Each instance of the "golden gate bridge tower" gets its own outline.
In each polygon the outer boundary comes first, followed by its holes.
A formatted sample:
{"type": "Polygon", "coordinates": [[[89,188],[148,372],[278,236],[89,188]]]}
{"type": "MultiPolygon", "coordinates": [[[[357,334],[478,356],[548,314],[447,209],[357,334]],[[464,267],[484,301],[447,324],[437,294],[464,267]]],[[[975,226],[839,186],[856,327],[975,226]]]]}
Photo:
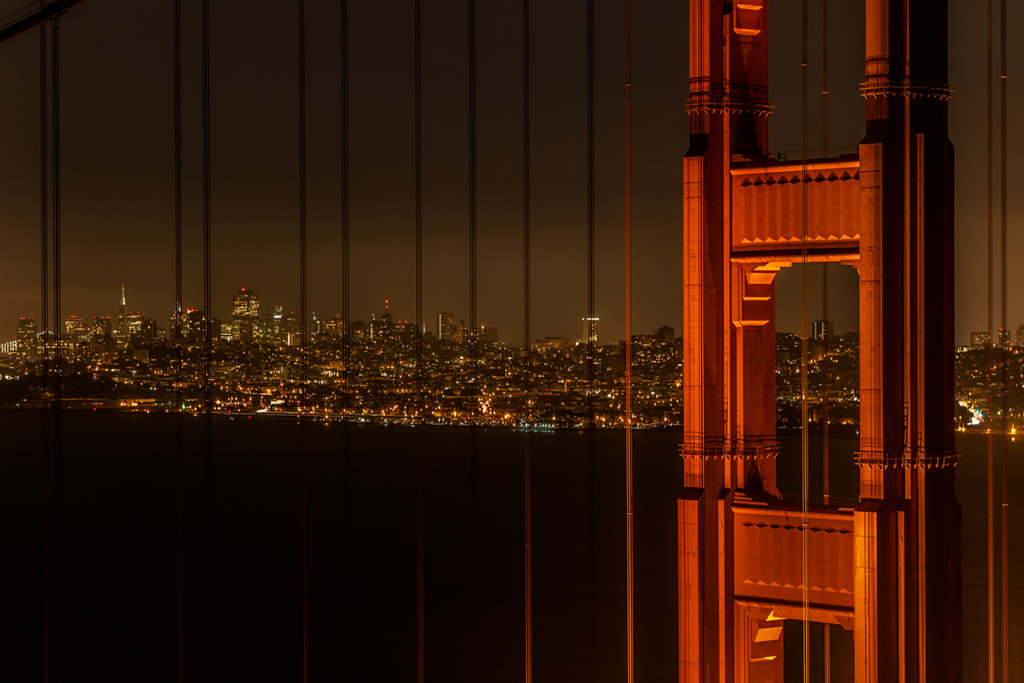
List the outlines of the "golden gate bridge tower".
{"type": "Polygon", "coordinates": [[[866,0],[865,71],[866,129],[857,154],[793,163],[768,155],[767,0],[689,0],[690,146],[684,162],[684,475],[684,492],[678,503],[679,601],[679,681],[781,681],[783,674],[782,622],[788,619],[837,624],[853,632],[855,681],[959,681],[962,675],[960,509],[955,494],[953,292],[953,150],[947,134],[947,10],[945,0],[866,0]],[[840,262],[854,266],[859,274],[860,390],[859,502],[853,507],[793,504],[780,499],[775,480],[774,289],[778,269],[799,262],[840,262]]]}

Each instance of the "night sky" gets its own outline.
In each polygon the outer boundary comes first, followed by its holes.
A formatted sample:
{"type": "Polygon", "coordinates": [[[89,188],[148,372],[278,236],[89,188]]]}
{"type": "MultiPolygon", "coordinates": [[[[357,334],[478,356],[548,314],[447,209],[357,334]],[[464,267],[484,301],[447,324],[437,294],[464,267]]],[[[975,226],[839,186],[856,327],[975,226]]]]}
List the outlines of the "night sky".
{"type": "MultiPolygon", "coordinates": [[[[62,316],[116,315],[122,283],[130,306],[167,326],[174,304],[172,1],[88,0],[61,18],[62,316]]],[[[211,2],[213,315],[229,319],[231,296],[240,287],[256,289],[265,307],[299,308],[297,3],[256,0],[211,2]]],[[[415,320],[412,0],[350,3],[351,226],[352,318],[367,320],[389,300],[396,320],[415,320]]],[[[554,335],[578,338],[586,311],[586,2],[532,2],[531,148],[533,263],[532,338],[554,335]]],[[[681,330],[682,158],[687,146],[687,3],[633,1],[633,332],[651,332],[665,323],[681,330]]],[[[497,326],[504,342],[522,344],[522,199],[521,2],[489,0],[477,6],[479,323],[497,326]]],[[[466,2],[427,0],[423,8],[424,319],[431,332],[439,310],[469,321],[467,26],[466,2]]],[[[0,341],[14,339],[18,316],[39,315],[39,30],[0,44],[0,226],[0,341]]],[[[966,343],[971,331],[985,329],[985,11],[977,2],[950,0],[950,136],[957,151],[957,344],[966,343]]],[[[339,4],[328,0],[307,0],[309,302],[319,317],[341,313],[339,4]]],[[[596,4],[596,307],[602,344],[623,338],[623,3],[599,0],[596,4]]],[[[183,0],[183,126],[186,307],[202,307],[200,1],[183,0]]],[[[853,150],[863,131],[863,2],[830,1],[830,154],[853,150]]],[[[771,151],[800,155],[800,2],[775,0],[771,8],[771,151]]],[[[1024,105],[1014,77],[1021,72],[1024,45],[1009,44],[1009,327],[1024,323],[1019,262],[1022,140],[1015,125],[1024,105]]],[[[830,309],[838,333],[856,329],[856,275],[850,268],[832,266],[830,309]]],[[[821,149],[820,3],[811,1],[810,157],[821,149]]],[[[799,330],[799,272],[796,266],[778,280],[778,328],[799,330]]],[[[820,287],[814,266],[810,299],[812,319],[820,317],[820,287]]],[[[1010,2],[1009,26],[1019,26],[1024,7],[1010,2]]],[[[19,8],[23,0],[3,0],[0,15],[19,8]]]]}

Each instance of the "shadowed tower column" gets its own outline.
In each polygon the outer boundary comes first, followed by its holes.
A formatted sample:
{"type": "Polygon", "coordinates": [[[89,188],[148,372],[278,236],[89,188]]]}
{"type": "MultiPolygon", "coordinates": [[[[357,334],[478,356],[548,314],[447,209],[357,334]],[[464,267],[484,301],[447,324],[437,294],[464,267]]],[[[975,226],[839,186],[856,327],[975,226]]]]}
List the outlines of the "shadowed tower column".
{"type": "Polygon", "coordinates": [[[954,490],[953,265],[953,151],[947,135],[947,9],[945,0],[868,0],[866,7],[866,66],[867,132],[860,145],[860,266],[861,390],[860,503],[855,513],[855,679],[862,682],[911,680],[954,681],[961,680],[960,511],[954,490]]]}
{"type": "Polygon", "coordinates": [[[684,461],[684,494],[679,503],[679,679],[686,682],[733,680],[737,673],[733,596],[732,503],[736,491],[749,487],[775,492],[774,289],[775,264],[732,263],[731,256],[731,168],[733,161],[765,160],[767,147],[767,0],[749,0],[741,4],[712,0],[690,0],[689,84],[690,147],[684,160],[684,440],[681,451],[684,461]]]}

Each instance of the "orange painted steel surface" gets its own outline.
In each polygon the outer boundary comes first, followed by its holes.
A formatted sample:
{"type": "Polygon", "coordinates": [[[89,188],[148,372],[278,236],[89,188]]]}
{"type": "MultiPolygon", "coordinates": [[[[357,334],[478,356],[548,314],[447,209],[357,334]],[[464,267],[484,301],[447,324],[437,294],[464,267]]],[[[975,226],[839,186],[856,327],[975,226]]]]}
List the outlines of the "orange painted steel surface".
{"type": "Polygon", "coordinates": [[[810,620],[838,624],[853,632],[856,681],[961,680],[960,508],[955,495],[955,451],[953,435],[953,151],[946,132],[946,8],[943,0],[866,0],[866,132],[857,154],[799,164],[780,163],[767,152],[767,1],[690,0],[690,148],[684,160],[684,387],[683,494],[678,503],[679,681],[782,681],[784,619],[802,619],[802,534],[808,534],[810,620]],[[781,500],[776,486],[775,387],[774,382],[775,274],[798,260],[805,247],[809,261],[836,261],[854,264],[860,276],[860,500],[856,507],[814,506],[804,531],[799,507],[781,500]],[[807,238],[802,238],[804,186],[807,191],[807,238]]]}
{"type": "MultiPolygon", "coordinates": [[[[744,500],[742,494],[737,494],[733,504],[734,548],[734,595],[739,599],[775,604],[798,604],[801,600],[802,585],[800,580],[801,516],[799,507],[744,500]]],[[[813,609],[852,614],[854,606],[854,516],[852,508],[834,508],[827,506],[811,506],[809,532],[810,556],[815,560],[810,566],[810,604],[813,609]]],[[[835,622],[852,629],[852,624],[837,616],[835,622]]]]}
{"type": "Polygon", "coordinates": [[[859,160],[854,154],[838,160],[809,161],[805,175],[799,163],[734,163],[730,169],[731,179],[732,224],[731,247],[736,256],[759,252],[767,256],[777,253],[798,254],[804,240],[802,234],[802,184],[807,183],[808,196],[807,247],[812,254],[816,252],[857,255],[859,235],[859,160]]]}

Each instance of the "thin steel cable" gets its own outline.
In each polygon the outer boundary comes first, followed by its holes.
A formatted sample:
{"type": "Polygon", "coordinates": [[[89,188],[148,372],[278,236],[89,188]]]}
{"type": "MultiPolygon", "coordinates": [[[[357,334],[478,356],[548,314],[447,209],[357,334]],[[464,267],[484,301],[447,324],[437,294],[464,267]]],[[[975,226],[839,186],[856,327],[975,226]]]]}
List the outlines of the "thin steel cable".
{"type": "MultiPolygon", "coordinates": [[[[43,465],[43,527],[44,547],[43,551],[44,601],[44,681],[48,683],[51,679],[51,646],[53,558],[54,545],[51,508],[53,497],[51,475],[52,466],[50,411],[46,410],[46,396],[50,393],[51,372],[48,355],[49,286],[48,191],[48,172],[49,160],[47,148],[48,127],[47,102],[46,43],[47,26],[43,22],[40,26],[39,55],[40,174],[40,226],[41,314],[37,333],[42,340],[41,371],[41,454],[43,465]]],[[[41,7],[45,4],[45,0],[40,0],[41,7]]]]}
{"type": "Polygon", "coordinates": [[[301,375],[299,409],[300,433],[301,520],[301,681],[308,683],[309,612],[308,608],[308,426],[310,409],[308,391],[308,354],[309,334],[307,288],[307,218],[306,93],[305,0],[298,0],[298,37],[299,126],[298,154],[299,188],[298,225],[299,241],[300,338],[300,371],[301,375]]]}
{"type": "MultiPolygon", "coordinates": [[[[986,117],[987,187],[987,229],[986,233],[987,253],[986,269],[987,281],[986,299],[987,305],[987,329],[989,333],[989,342],[986,349],[986,368],[987,412],[991,426],[994,404],[992,376],[993,372],[993,353],[991,341],[994,333],[993,302],[993,211],[994,207],[993,184],[993,1],[987,0],[987,98],[986,117]]],[[[995,679],[995,548],[994,525],[994,460],[993,437],[991,429],[987,429],[987,551],[987,580],[988,676],[989,683],[994,683],[995,679]]]]}
{"type": "MultiPolygon", "coordinates": [[[[992,338],[993,334],[992,301],[992,229],[993,225],[992,164],[992,0],[987,1],[987,44],[986,81],[987,87],[985,140],[987,160],[986,179],[987,220],[986,227],[986,272],[987,278],[986,301],[988,308],[988,343],[986,347],[986,366],[985,371],[988,416],[991,421],[994,405],[992,390],[992,338]]],[[[992,437],[992,430],[987,428],[987,466],[986,479],[988,498],[988,576],[988,683],[995,683],[995,504],[992,437]]]]}
{"type": "MultiPolygon", "coordinates": [[[[822,436],[823,440],[822,459],[823,504],[829,505],[830,501],[829,421],[829,397],[828,393],[829,379],[829,349],[830,341],[828,332],[829,310],[829,265],[826,261],[822,266],[822,316],[825,323],[822,364],[822,436]]],[[[827,158],[829,142],[828,133],[828,0],[822,0],[822,156],[827,158]]],[[[826,660],[825,683],[829,683],[830,673],[828,668],[830,644],[829,639],[829,628],[825,627],[825,652],[826,660]]]]}
{"type": "Polygon", "coordinates": [[[20,14],[31,8],[37,4],[43,9],[45,6],[45,0],[38,3],[33,0],[0,16],[0,23],[3,23],[11,17],[15,15],[20,14]]]}
{"type": "MultiPolygon", "coordinates": [[[[1006,0],[1000,0],[1000,226],[1001,330],[1007,330],[1007,123],[1007,63],[1006,0]]],[[[1007,392],[1007,344],[1001,343],[1002,364],[1001,405],[1003,424],[1001,450],[1001,596],[1002,603],[1001,616],[1001,650],[1003,683],[1009,683],[1009,672],[1008,584],[1009,580],[1008,555],[1008,506],[1006,476],[1007,453],[1006,428],[1008,421],[1007,392]]]]}
{"type": "Polygon", "coordinates": [[[55,611],[51,634],[51,645],[54,657],[52,680],[59,682],[63,680],[63,605],[62,544],[62,427],[61,402],[62,398],[61,325],[61,204],[60,95],[59,30],[60,14],[51,19],[52,35],[51,45],[52,133],[52,219],[53,338],[55,353],[55,371],[53,379],[53,415],[52,434],[53,448],[52,551],[52,595],[55,611]]]}
{"type": "Polygon", "coordinates": [[[587,319],[584,329],[586,335],[587,391],[588,453],[588,539],[589,569],[589,636],[591,680],[596,682],[597,674],[597,460],[596,454],[595,385],[595,373],[596,347],[592,327],[595,316],[595,159],[594,144],[595,130],[594,99],[595,83],[594,50],[595,39],[594,24],[594,0],[588,0],[587,5],[587,227],[587,286],[588,298],[587,319]]]}
{"type": "MultiPolygon", "coordinates": [[[[830,338],[828,326],[829,316],[829,265],[826,261],[822,266],[822,316],[824,323],[822,366],[821,372],[822,380],[822,468],[823,504],[830,505],[830,464],[829,441],[829,354],[830,338]]],[[[828,0],[822,0],[822,156],[827,158],[829,145],[828,128],[828,0]]],[[[823,628],[824,672],[823,683],[831,683],[831,626],[826,623],[823,628]]]]}
{"type": "Polygon", "coordinates": [[[181,91],[181,36],[180,25],[181,13],[180,0],[174,0],[173,41],[174,86],[174,194],[175,294],[175,322],[173,329],[176,358],[175,377],[175,435],[176,503],[176,677],[177,683],[184,683],[184,462],[183,425],[183,318],[182,314],[183,282],[182,220],[182,114],[181,91]]]}
{"type": "Polygon", "coordinates": [[[625,17],[624,26],[625,40],[624,135],[625,139],[624,160],[624,216],[625,258],[624,269],[625,291],[625,322],[626,330],[625,353],[625,395],[626,413],[625,417],[626,533],[626,557],[627,683],[634,683],[634,584],[633,557],[633,515],[632,370],[632,313],[631,288],[631,0],[625,0],[625,17]]]}
{"type": "MultiPolygon", "coordinates": [[[[822,470],[823,504],[830,505],[830,466],[829,443],[829,375],[830,369],[829,348],[830,344],[828,320],[829,310],[828,304],[829,288],[829,273],[828,263],[822,263],[822,315],[824,323],[823,344],[821,367],[822,386],[821,391],[822,417],[822,470]]],[[[826,652],[829,645],[828,634],[826,637],[825,642],[826,652]]]]}
{"type": "Polygon", "coordinates": [[[823,157],[828,157],[829,138],[828,123],[828,97],[829,93],[828,80],[828,0],[822,0],[822,148],[821,152],[823,157]]]}
{"type": "Polygon", "coordinates": [[[203,175],[203,259],[204,343],[202,368],[203,372],[204,478],[205,557],[204,634],[204,673],[208,682],[213,682],[214,651],[213,606],[213,510],[212,473],[213,469],[212,412],[212,378],[211,374],[213,334],[212,323],[211,198],[211,184],[210,55],[209,0],[202,0],[202,110],[203,148],[202,153],[203,175]]]}
{"type": "Polygon", "coordinates": [[[342,562],[340,578],[342,589],[341,647],[343,680],[351,680],[351,641],[352,615],[350,595],[351,544],[350,540],[351,520],[351,428],[349,417],[351,406],[352,379],[351,360],[351,321],[350,252],[349,235],[350,226],[349,167],[350,140],[348,0],[342,0],[340,20],[341,142],[341,219],[343,314],[345,329],[343,340],[344,388],[342,407],[342,431],[341,458],[342,462],[341,505],[342,528],[341,533],[341,548],[342,562]]]}
{"type": "Polygon", "coordinates": [[[808,390],[808,261],[807,242],[808,220],[807,216],[808,200],[807,194],[808,110],[808,0],[802,0],[802,45],[801,68],[802,129],[801,168],[802,235],[801,248],[801,442],[801,504],[802,524],[801,528],[802,610],[802,666],[804,683],[810,683],[809,613],[809,514],[808,499],[809,477],[808,390]]]}
{"type": "Polygon", "coordinates": [[[476,126],[476,0],[468,0],[468,53],[469,203],[470,337],[472,373],[472,404],[470,434],[470,588],[470,681],[479,681],[477,629],[478,561],[477,525],[478,505],[478,439],[477,426],[481,394],[479,382],[479,355],[480,337],[477,318],[477,151],[476,126]]]}
{"type": "Polygon", "coordinates": [[[415,229],[416,324],[415,349],[416,433],[417,438],[416,455],[416,471],[417,597],[417,683],[424,683],[425,669],[425,611],[424,596],[425,589],[424,566],[424,435],[423,431],[425,416],[423,377],[423,216],[422,185],[422,0],[414,0],[414,75],[415,229]]]}
{"type": "MultiPolygon", "coordinates": [[[[828,319],[829,313],[828,299],[829,293],[829,263],[822,263],[822,315],[824,323],[823,344],[821,367],[822,386],[821,391],[822,417],[822,472],[823,504],[830,505],[830,476],[829,443],[829,398],[828,394],[829,386],[829,348],[830,344],[828,319]]],[[[826,634],[825,646],[829,646],[828,638],[826,634]]]]}
{"type": "Polygon", "coordinates": [[[532,361],[531,336],[531,245],[530,154],[530,0],[523,0],[523,94],[523,243],[524,377],[525,389],[524,402],[524,565],[525,683],[533,683],[532,588],[532,464],[530,424],[531,420],[532,361]]]}

